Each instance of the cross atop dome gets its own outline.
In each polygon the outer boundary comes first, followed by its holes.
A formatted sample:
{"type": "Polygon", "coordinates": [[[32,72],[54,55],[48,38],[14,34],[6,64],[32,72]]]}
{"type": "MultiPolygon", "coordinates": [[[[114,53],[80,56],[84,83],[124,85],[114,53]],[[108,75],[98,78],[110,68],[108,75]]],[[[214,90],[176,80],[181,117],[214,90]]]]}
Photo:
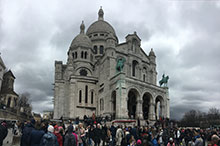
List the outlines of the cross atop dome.
{"type": "Polygon", "coordinates": [[[84,22],[83,20],[82,23],[80,26],[80,33],[83,34],[84,34],[85,27],[84,22]]]}
{"type": "Polygon", "coordinates": [[[104,20],[104,12],[101,5],[98,13],[99,18],[98,16],[98,20],[104,20]]]}

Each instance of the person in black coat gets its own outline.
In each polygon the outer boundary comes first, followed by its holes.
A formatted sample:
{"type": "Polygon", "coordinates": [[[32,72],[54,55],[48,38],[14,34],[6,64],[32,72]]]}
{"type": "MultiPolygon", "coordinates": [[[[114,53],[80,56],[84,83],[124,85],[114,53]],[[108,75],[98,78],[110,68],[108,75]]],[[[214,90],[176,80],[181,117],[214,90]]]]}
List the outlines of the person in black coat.
{"type": "Polygon", "coordinates": [[[95,146],[99,146],[101,141],[102,133],[102,131],[100,125],[101,124],[97,124],[97,126],[94,130],[94,140],[95,146]]]}
{"type": "Polygon", "coordinates": [[[69,125],[67,129],[67,134],[66,132],[64,144],[63,146],[76,146],[76,140],[74,135],[73,134],[73,126],[71,125],[69,125]]]}
{"type": "Polygon", "coordinates": [[[39,130],[35,129],[31,131],[30,138],[30,146],[39,146],[40,144],[40,142],[42,138],[45,133],[43,128],[41,124],[41,126],[39,130]]]}
{"type": "Polygon", "coordinates": [[[35,120],[33,119],[25,125],[23,130],[22,133],[20,144],[20,146],[30,146],[30,137],[32,130],[36,129],[35,128],[34,124],[35,126],[35,120]]]}
{"type": "Polygon", "coordinates": [[[116,143],[115,139],[116,135],[117,128],[113,125],[115,124],[113,122],[112,125],[110,129],[112,137],[112,144],[110,145],[114,146],[116,143]]]}
{"type": "Polygon", "coordinates": [[[7,125],[5,121],[3,121],[0,126],[0,146],[4,145],[3,144],[3,141],[6,137],[8,133],[7,125]]]}

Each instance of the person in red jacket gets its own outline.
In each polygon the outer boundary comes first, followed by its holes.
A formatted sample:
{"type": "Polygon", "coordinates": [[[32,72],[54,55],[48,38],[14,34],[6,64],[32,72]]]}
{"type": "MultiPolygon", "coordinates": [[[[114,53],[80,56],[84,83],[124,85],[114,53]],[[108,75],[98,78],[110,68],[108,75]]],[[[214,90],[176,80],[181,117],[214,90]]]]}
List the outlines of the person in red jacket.
{"type": "Polygon", "coordinates": [[[215,133],[211,138],[211,144],[207,145],[210,146],[218,146],[218,142],[220,139],[215,133]]]}
{"type": "Polygon", "coordinates": [[[57,139],[59,146],[63,146],[63,138],[61,134],[59,132],[58,125],[55,125],[54,128],[54,130],[55,128],[54,133],[57,138],[57,139]]]}

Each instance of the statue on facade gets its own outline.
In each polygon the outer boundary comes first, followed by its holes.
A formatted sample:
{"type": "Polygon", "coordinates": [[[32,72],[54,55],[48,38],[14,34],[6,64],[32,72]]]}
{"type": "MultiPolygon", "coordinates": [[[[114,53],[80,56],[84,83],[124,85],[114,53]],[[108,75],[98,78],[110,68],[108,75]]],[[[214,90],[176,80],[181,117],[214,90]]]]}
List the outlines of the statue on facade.
{"type": "Polygon", "coordinates": [[[168,86],[167,85],[169,78],[169,76],[166,76],[166,78],[164,73],[162,76],[162,78],[159,82],[159,84],[161,87],[164,83],[164,86],[168,86]]]}
{"type": "Polygon", "coordinates": [[[117,60],[116,71],[118,72],[122,72],[124,65],[125,59],[123,58],[121,58],[117,60]]]}

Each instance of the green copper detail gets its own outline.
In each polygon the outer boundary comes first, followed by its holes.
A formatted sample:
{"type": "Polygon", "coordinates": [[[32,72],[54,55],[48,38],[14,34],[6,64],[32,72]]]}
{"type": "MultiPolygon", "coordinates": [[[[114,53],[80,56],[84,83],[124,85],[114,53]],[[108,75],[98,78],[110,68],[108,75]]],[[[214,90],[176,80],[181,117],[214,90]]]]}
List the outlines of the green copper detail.
{"type": "Polygon", "coordinates": [[[169,76],[166,76],[166,78],[164,73],[162,76],[162,78],[159,82],[159,85],[162,86],[164,84],[165,87],[167,87],[168,79],[169,81],[169,76]]]}
{"type": "Polygon", "coordinates": [[[122,72],[124,65],[125,59],[123,58],[121,58],[117,60],[116,71],[118,72],[122,72]]]}

